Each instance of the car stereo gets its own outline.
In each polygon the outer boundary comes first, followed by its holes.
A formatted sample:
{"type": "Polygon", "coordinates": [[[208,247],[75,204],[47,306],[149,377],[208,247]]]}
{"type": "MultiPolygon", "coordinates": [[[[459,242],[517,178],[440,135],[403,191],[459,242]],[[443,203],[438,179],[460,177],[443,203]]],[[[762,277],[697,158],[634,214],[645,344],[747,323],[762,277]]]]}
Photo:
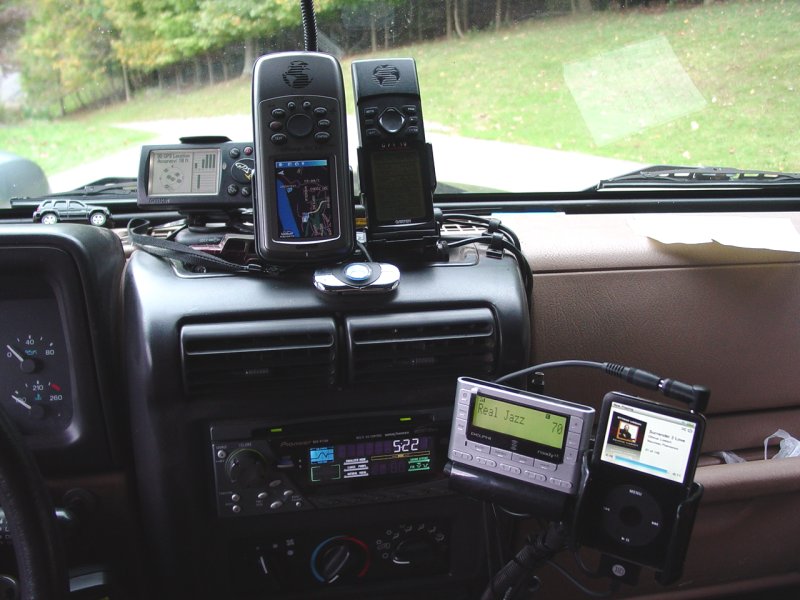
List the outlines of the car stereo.
{"type": "Polygon", "coordinates": [[[252,423],[215,423],[210,426],[212,457],[215,475],[217,514],[221,517],[246,516],[317,509],[335,506],[383,502],[436,493],[435,488],[446,494],[446,482],[443,477],[449,422],[449,409],[439,416],[435,413],[338,419],[322,422],[293,422],[254,427],[252,423]]]}

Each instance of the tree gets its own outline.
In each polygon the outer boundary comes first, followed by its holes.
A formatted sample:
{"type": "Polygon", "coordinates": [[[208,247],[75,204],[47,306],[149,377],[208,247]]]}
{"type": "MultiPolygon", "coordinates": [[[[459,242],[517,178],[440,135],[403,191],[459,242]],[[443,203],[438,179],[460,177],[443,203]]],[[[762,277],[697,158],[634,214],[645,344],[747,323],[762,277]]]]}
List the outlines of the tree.
{"type": "Polygon", "coordinates": [[[300,15],[296,0],[273,0],[258,2],[250,0],[200,0],[200,8],[196,25],[198,35],[205,36],[209,40],[211,47],[220,47],[235,42],[243,42],[245,56],[241,76],[250,76],[253,64],[256,58],[258,39],[274,34],[287,27],[296,26],[300,23],[300,15]]]}
{"type": "Polygon", "coordinates": [[[23,74],[23,82],[31,102],[47,105],[57,103],[63,116],[66,111],[65,100],[66,96],[74,96],[81,104],[106,92],[112,57],[109,25],[105,18],[101,0],[79,0],[68,4],[57,0],[40,0],[29,20],[18,51],[23,74]]]}

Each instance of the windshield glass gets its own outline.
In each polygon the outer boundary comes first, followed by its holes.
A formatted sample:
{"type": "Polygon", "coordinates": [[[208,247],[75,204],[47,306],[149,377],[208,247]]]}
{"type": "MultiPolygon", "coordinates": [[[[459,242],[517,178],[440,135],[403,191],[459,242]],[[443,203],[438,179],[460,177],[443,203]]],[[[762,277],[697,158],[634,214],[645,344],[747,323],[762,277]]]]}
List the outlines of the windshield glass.
{"type": "MultiPolygon", "coordinates": [[[[411,57],[416,61],[428,142],[432,143],[440,192],[531,192],[584,190],[600,181],[652,165],[710,165],[774,171],[800,171],[800,138],[792,133],[799,115],[800,1],[775,0],[317,0],[319,47],[342,61],[350,120],[354,121],[350,61],[364,58],[411,57]]],[[[251,77],[254,60],[266,52],[303,49],[299,4],[292,0],[80,0],[0,1],[0,151],[31,159],[45,171],[51,191],[67,190],[107,177],[136,177],[142,144],[175,144],[183,136],[222,135],[239,142],[252,140],[251,77]]],[[[350,162],[356,167],[357,129],[350,123],[350,162]]],[[[1,169],[0,178],[13,179],[16,169],[1,169]]]]}

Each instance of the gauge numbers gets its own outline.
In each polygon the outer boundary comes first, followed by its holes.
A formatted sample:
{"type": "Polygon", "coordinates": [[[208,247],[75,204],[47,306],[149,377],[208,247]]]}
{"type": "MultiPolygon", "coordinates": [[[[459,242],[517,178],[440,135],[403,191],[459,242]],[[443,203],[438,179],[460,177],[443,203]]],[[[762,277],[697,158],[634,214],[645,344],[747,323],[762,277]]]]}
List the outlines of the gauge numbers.
{"type": "Polygon", "coordinates": [[[31,435],[56,433],[65,429],[70,425],[73,416],[72,403],[69,394],[69,362],[64,348],[63,335],[55,301],[46,299],[1,302],[3,315],[0,319],[0,404],[23,434],[31,435]],[[24,330],[17,335],[13,335],[16,327],[27,322],[37,322],[37,329],[24,330]]]}

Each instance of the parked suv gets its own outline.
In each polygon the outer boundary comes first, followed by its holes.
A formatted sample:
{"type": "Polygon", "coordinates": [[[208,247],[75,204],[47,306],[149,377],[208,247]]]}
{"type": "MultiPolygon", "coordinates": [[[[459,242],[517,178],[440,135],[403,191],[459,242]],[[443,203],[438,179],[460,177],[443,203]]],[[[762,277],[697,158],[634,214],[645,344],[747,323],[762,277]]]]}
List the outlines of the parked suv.
{"type": "Polygon", "coordinates": [[[75,200],[57,200],[51,199],[41,202],[33,214],[33,221],[45,224],[52,224],[62,221],[87,221],[93,225],[101,227],[105,226],[111,222],[111,213],[106,207],[89,205],[81,201],[75,200]]]}

